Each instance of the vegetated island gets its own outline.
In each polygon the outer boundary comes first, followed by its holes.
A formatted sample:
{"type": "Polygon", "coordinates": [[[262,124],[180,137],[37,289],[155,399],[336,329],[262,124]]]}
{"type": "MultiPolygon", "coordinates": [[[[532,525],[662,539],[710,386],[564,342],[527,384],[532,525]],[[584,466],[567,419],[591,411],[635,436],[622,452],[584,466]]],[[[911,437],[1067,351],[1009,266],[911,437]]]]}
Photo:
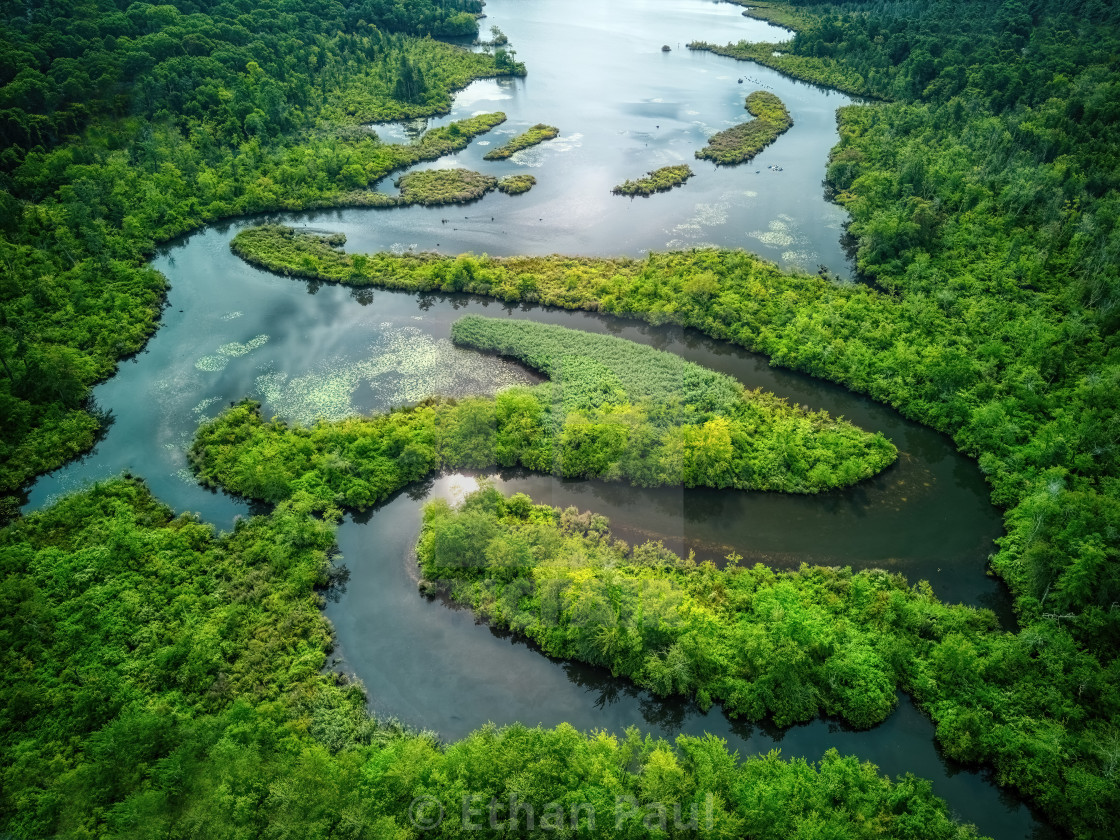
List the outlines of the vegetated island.
{"type": "Polygon", "coordinates": [[[613,194],[631,196],[639,195],[645,197],[657,192],[666,191],[683,184],[694,174],[688,165],[683,164],[663,167],[649,172],[647,176],[634,180],[627,180],[611,189],[613,194]]]}
{"type": "Polygon", "coordinates": [[[946,657],[962,642],[984,646],[999,638],[997,621],[992,611],[939,603],[926,582],[910,586],[902,575],[876,570],[803,566],[797,571],[776,571],[760,564],[744,568],[733,554],[724,567],[677,556],[659,541],[633,546],[612,537],[607,518],[594,513],[535,504],[523,492],[508,497],[486,484],[454,509],[442,498],[426,504],[417,550],[422,594],[443,593],[494,625],[530,638],[547,655],[586,662],[624,676],[659,695],[690,695],[704,709],[719,700],[729,716],[771,721],[783,727],[826,713],[861,729],[881,723],[893,710],[900,687],[959,712],[971,708],[970,688],[949,677],[946,657]]]}
{"type": "Polygon", "coordinates": [[[507,159],[517,152],[554,138],[558,136],[560,129],[542,123],[538,123],[501,146],[486,153],[483,159],[490,161],[507,159]]]}
{"type": "Polygon", "coordinates": [[[719,165],[732,165],[749,161],[794,124],[782,101],[774,94],[764,91],[754,91],[746,97],[745,108],[755,119],[740,124],[712,136],[705,147],[695,152],[696,158],[712,160],[719,165]]]}
{"type": "MultiPolygon", "coordinates": [[[[392,169],[398,169],[417,163],[432,161],[467,147],[472,140],[504,122],[507,117],[502,111],[478,115],[428,130],[414,143],[385,145],[377,165],[352,164],[343,168],[340,174],[349,188],[325,204],[334,207],[354,206],[358,207],[387,208],[421,204],[433,205],[468,201],[478,197],[493,187],[480,190],[485,175],[470,173],[478,178],[460,175],[428,175],[423,172],[406,173],[397,179],[397,185],[408,184],[399,197],[379,192],[369,187],[392,169]]],[[[466,170],[431,170],[435,172],[470,172],[466,170]]]]}
{"type": "Polygon", "coordinates": [[[380,502],[405,485],[443,468],[521,467],[565,477],[625,480],[640,486],[679,485],[810,493],[853,484],[882,470],[894,461],[898,452],[887,439],[820,412],[810,412],[762,391],[748,391],[735,379],[629,340],[527,321],[467,316],[454,323],[451,338],[458,345],[511,357],[551,378],[536,387],[511,387],[492,397],[426,400],[417,405],[377,416],[317,424],[311,428],[261,420],[258,403],[246,402],[232,408],[198,430],[189,458],[201,481],[244,496],[277,503],[303,490],[320,511],[340,506],[363,509],[380,502]]]}
{"type": "Polygon", "coordinates": [[[526,174],[518,174],[504,177],[500,179],[497,184],[498,190],[509,195],[516,195],[524,193],[530,190],[536,183],[536,177],[526,174]]]}
{"type": "Polygon", "coordinates": [[[467,203],[479,199],[499,185],[496,177],[465,169],[438,169],[409,172],[398,177],[394,183],[400,190],[398,205],[410,205],[417,204],[427,206],[467,203]]]}

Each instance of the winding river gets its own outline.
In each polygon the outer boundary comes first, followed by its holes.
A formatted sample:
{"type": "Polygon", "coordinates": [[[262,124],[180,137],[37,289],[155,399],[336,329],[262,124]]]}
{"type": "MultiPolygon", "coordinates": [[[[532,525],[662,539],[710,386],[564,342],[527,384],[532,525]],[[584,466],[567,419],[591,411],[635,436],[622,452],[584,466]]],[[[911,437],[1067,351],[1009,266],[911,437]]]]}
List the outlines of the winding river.
{"type": "MultiPolygon", "coordinates": [[[[29,508],[123,470],[144,476],[157,496],[178,510],[194,511],[223,530],[251,510],[245,502],[198,487],[183,454],[198,423],[247,395],[263,400],[267,412],[303,422],[383,409],[434,394],[486,393],[537,377],[513,363],[455,348],[448,339],[451,322],[467,312],[488,312],[616,334],[670,351],[816,409],[822,408],[891,437],[901,452],[898,464],[855,488],[814,497],[666,488],[651,490],[514,473],[495,477],[502,489],[527,491],[538,502],[592,509],[610,516],[616,534],[627,539],[663,539],[670,547],[716,558],[735,550],[750,560],[794,568],[801,562],[884,568],[929,581],[942,600],[988,606],[1010,624],[1007,594],[984,571],[1001,525],[976,464],[957,454],[949,440],[843,388],[769,366],[764,358],[686,330],[660,328],[587,314],[510,306],[464,296],[421,297],[385,291],[351,290],[277,278],[240,262],[227,249],[232,234],[253,220],[216,226],[170,244],[152,263],[173,283],[160,329],[144,350],[94,393],[116,420],[93,454],[41,479],[30,492],[29,508]]],[[[759,67],[683,48],[686,41],[783,40],[781,30],[743,17],[738,7],[701,0],[572,0],[489,0],[483,26],[499,25],[530,69],[527,79],[476,82],[459,94],[449,120],[493,109],[507,112],[508,123],[459,154],[424,166],[462,166],[496,175],[531,172],[539,183],[522,197],[493,194],[467,207],[337,211],[276,217],[285,223],[346,233],[351,250],[614,255],[709,245],[746,248],[785,264],[850,273],[840,243],[844,212],[824,200],[821,187],[828,150],[836,142],[835,109],[851,100],[759,67]],[[709,134],[747,118],[742,99],[753,89],[772,89],[793,113],[794,127],[750,164],[728,169],[691,159],[709,134]],[[689,162],[696,174],[683,189],[633,201],[610,195],[612,185],[675,162],[689,162]],[[560,127],[561,137],[494,165],[481,159],[487,148],[539,121],[560,127]]],[[[742,754],[776,749],[815,761],[829,746],[874,762],[887,774],[913,773],[929,779],[959,817],[997,838],[1039,837],[1049,832],[1022,803],[1000,791],[984,773],[961,767],[937,753],[931,723],[904,696],[888,721],[868,732],[853,732],[828,719],[779,731],[728,720],[716,706],[704,714],[691,703],[661,701],[594,668],[552,661],[524,643],[476,624],[471,614],[419,597],[409,557],[426,497],[459,495],[474,486],[474,476],[450,475],[411,489],[371,513],[346,519],[337,535],[350,576],[347,589],[326,607],[340,640],[332,664],[358,675],[369,689],[372,710],[453,739],[491,720],[619,731],[630,725],[664,736],[714,731],[742,754]]],[[[404,141],[414,126],[375,127],[387,141],[404,141]]]]}

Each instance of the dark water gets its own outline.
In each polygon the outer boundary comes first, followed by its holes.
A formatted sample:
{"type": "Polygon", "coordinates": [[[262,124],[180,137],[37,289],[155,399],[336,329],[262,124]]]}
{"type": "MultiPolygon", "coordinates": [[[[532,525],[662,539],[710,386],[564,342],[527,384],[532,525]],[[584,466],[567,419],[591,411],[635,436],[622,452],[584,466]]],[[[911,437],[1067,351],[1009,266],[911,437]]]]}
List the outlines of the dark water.
{"type": "MultiPolygon", "coordinates": [[[[675,548],[717,558],[731,551],[781,567],[807,562],[884,568],[929,581],[942,599],[1006,609],[1006,598],[983,570],[1001,524],[975,463],[958,455],[946,439],[840,387],[769,367],[765,359],[685,331],[657,329],[580,313],[512,309],[493,302],[320,287],[267,275],[233,258],[227,243],[240,224],[212,228],[173,244],[153,263],[173,284],[160,330],[145,350],[94,393],[117,420],[92,455],[40,480],[31,491],[30,507],[125,469],[144,476],[158,496],[177,510],[194,510],[223,530],[249,509],[244,502],[202,489],[191,478],[183,454],[199,422],[246,395],[263,400],[267,412],[300,421],[382,410],[432,394],[479,393],[537,378],[515,365],[450,346],[449,325],[464,312],[503,314],[616,334],[657,346],[817,409],[823,408],[890,437],[902,452],[898,464],[856,488],[815,497],[673,489],[650,490],[521,474],[497,479],[508,490],[525,490],[540,502],[594,509],[610,516],[620,537],[662,539],[675,548]]],[[[446,252],[626,254],[709,243],[754,250],[781,261],[846,271],[838,241],[844,213],[821,198],[824,159],[835,140],[834,109],[848,100],[750,65],[682,49],[687,40],[779,39],[768,26],[742,18],[736,7],[690,0],[611,3],[491,0],[484,23],[500,25],[531,70],[527,80],[476,83],[458,97],[455,116],[502,108],[511,134],[539,121],[559,126],[563,137],[501,164],[484,163],[477,145],[437,165],[463,165],[495,174],[529,170],[540,182],[526,197],[494,195],[466,208],[327,212],[282,220],[347,233],[351,250],[433,248],[446,252]],[[741,75],[771,86],[792,110],[796,125],[750,167],[719,170],[690,156],[709,133],[746,117],[741,100],[754,87],[736,82],[741,75]],[[699,173],[682,189],[635,202],[609,195],[612,184],[680,159],[699,173]]],[[[744,754],[774,747],[815,760],[830,746],[874,762],[889,775],[910,772],[929,779],[958,815],[995,837],[1020,838],[1041,830],[1028,811],[978,774],[941,759],[933,744],[933,728],[905,697],[888,721],[869,732],[853,733],[824,720],[776,733],[729,721],[715,708],[704,714],[688,703],[664,703],[594,669],[551,661],[527,646],[476,624],[471,615],[419,597],[410,560],[423,497],[462,492],[474,479],[451,475],[400,495],[377,511],[341,525],[338,538],[351,576],[347,592],[326,611],[338,630],[340,663],[367,683],[374,710],[455,739],[488,720],[618,730],[630,724],[661,734],[715,732],[744,754]]]]}

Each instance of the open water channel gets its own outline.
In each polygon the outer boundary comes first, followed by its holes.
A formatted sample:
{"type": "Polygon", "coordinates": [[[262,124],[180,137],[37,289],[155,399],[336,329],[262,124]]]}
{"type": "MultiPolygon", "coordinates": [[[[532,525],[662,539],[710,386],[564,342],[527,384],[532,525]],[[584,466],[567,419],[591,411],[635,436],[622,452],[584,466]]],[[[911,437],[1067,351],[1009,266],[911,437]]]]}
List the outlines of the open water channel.
{"type": "MultiPolygon", "coordinates": [[[[582,313],[516,307],[464,296],[422,296],[325,286],[278,278],[243,264],[227,248],[233,233],[259,219],[215,226],[171,244],[153,262],[173,284],[159,330],[147,347],[94,393],[116,420],[93,453],[36,483],[28,507],[125,470],[144,477],[160,499],[226,529],[251,510],[245,502],[197,486],[183,456],[198,423],[245,396],[261,399],[266,412],[300,422],[378,411],[435,394],[483,393],[539,379],[516,364],[451,346],[449,324],[468,311],[525,318],[618,335],[655,346],[888,436],[900,449],[899,463],[855,488],[814,497],[728,491],[653,489],[515,473],[496,477],[503,490],[528,492],[537,502],[595,510],[610,517],[616,534],[630,541],[661,538],[672,548],[718,558],[732,551],[781,568],[807,563],[886,569],[929,581],[941,599],[990,607],[1010,622],[1006,594],[984,571],[1001,525],[978,469],[943,437],[843,388],[769,366],[764,358],[686,330],[658,328],[582,313]]],[[[539,183],[522,197],[493,194],[467,207],[337,211],[276,217],[287,224],[346,233],[350,250],[434,250],[446,253],[627,255],[700,246],[742,247],[787,265],[850,273],[840,242],[845,213],[822,197],[827,152],[836,141],[835,109],[851,100],[758,66],[685,49],[687,41],[783,40],[787,33],[744,16],[736,5],[693,0],[489,0],[482,26],[499,25],[530,70],[526,79],[478,81],[460,93],[447,120],[502,109],[508,121],[461,153],[424,166],[461,166],[497,175],[528,171],[539,183]],[[692,158],[710,134],[747,118],[743,98],[755,89],[773,90],[790,109],[795,126],[748,165],[724,169],[692,158]],[[696,175],[682,188],[636,201],[609,194],[613,185],[677,161],[690,163],[696,175]],[[487,149],[539,121],[560,127],[561,137],[494,165],[481,159],[487,149]]],[[[929,780],[958,816],[997,838],[1023,838],[1049,834],[1022,803],[1000,791],[985,774],[944,759],[935,748],[932,725],[905,696],[885,724],[859,733],[825,719],[779,731],[728,720],[717,707],[702,713],[692,703],[663,701],[593,668],[550,660],[526,644],[476,623],[471,614],[419,596],[411,554],[425,498],[463,494],[474,477],[440,476],[340,525],[338,540],[351,575],[346,591],[326,608],[340,639],[335,664],[365,681],[373,711],[455,739],[490,720],[618,731],[632,725],[661,736],[715,732],[743,755],[771,749],[816,761],[829,746],[874,762],[888,775],[912,772],[929,780]]],[[[377,126],[386,141],[404,142],[416,126],[377,126]]]]}

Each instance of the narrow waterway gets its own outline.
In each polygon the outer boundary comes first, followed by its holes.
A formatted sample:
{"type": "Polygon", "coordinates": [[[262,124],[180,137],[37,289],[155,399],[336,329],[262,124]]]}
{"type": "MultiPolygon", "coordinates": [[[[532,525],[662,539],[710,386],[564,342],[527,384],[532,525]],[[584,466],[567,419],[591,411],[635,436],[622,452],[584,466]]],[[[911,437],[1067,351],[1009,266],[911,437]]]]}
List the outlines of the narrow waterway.
{"type": "MultiPolygon", "coordinates": [[[[91,455],[39,481],[31,491],[30,508],[124,470],[144,477],[160,499],[226,529],[251,510],[245,502],[197,486],[183,456],[198,423],[247,395],[263,401],[266,412],[300,422],[378,411],[434,394],[486,393],[537,377],[514,364],[451,346],[450,323],[466,312],[501,314],[616,334],[668,350],[815,409],[822,408],[889,437],[900,449],[899,463],[858,487],[814,497],[627,486],[514,474],[497,477],[502,488],[527,491],[539,502],[593,509],[611,517],[616,533],[630,540],[661,539],[673,548],[718,558],[734,550],[748,559],[793,568],[801,562],[883,568],[928,581],[943,600],[991,607],[1007,618],[1006,596],[984,569],[1001,525],[976,464],[955,452],[949,440],[843,388],[769,366],[766,359],[693,333],[568,312],[514,307],[464,296],[428,297],[309,284],[268,275],[234,258],[227,244],[242,222],[216,226],[169,245],[153,263],[173,284],[160,330],[144,350],[94,393],[116,421],[91,455]]],[[[489,0],[485,25],[500,25],[531,71],[526,79],[476,82],[459,95],[449,119],[500,108],[510,117],[497,134],[431,166],[463,166],[497,175],[529,171],[539,183],[525,196],[491,195],[467,207],[335,211],[278,217],[284,223],[346,233],[350,250],[640,255],[648,250],[709,245],[746,248],[785,264],[849,272],[839,241],[845,213],[823,199],[821,184],[828,150],[836,141],[834,110],[848,99],[755,66],[683,48],[689,40],[782,39],[773,27],[743,18],[738,7],[695,0],[592,2],[489,0]],[[691,157],[712,132],[748,118],[742,100],[752,89],[771,89],[787,103],[795,126],[747,167],[719,168],[691,157]],[[683,189],[633,201],[610,195],[612,185],[656,167],[685,161],[698,173],[683,189]],[[486,149],[539,121],[557,125],[562,137],[497,164],[481,161],[486,149]]],[[[445,476],[401,494],[379,509],[343,522],[338,537],[350,575],[348,589],[326,608],[340,639],[337,663],[366,682],[374,710],[453,739],[490,720],[618,731],[630,724],[660,734],[714,732],[743,754],[774,748],[815,761],[830,746],[874,762],[889,775],[910,772],[929,779],[959,816],[998,838],[1024,838],[1041,829],[1027,809],[980,774],[941,759],[934,746],[932,725],[905,697],[883,726],[857,733],[825,720],[776,732],[727,720],[717,707],[703,714],[690,703],[664,702],[592,668],[551,661],[523,643],[476,624],[470,614],[418,596],[410,557],[424,498],[469,488],[470,477],[445,476]]],[[[386,138],[406,137],[403,127],[377,127],[386,138]]]]}

